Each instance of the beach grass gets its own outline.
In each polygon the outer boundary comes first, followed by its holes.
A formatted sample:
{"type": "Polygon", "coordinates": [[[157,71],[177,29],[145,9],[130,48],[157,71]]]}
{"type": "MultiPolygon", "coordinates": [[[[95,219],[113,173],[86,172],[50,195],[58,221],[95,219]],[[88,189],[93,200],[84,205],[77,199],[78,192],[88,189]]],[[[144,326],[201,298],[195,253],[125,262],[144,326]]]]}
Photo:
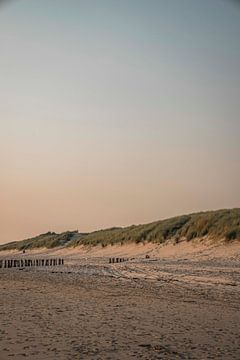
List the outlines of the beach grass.
{"type": "Polygon", "coordinates": [[[108,245],[123,244],[131,242],[138,243],[152,242],[160,244],[172,238],[176,243],[182,239],[189,241],[198,238],[208,238],[214,240],[224,240],[228,242],[235,240],[240,239],[240,208],[230,209],[203,212],[180,216],[141,225],[134,225],[127,227],[117,227],[96,231],[89,233],[79,233],[77,230],[73,231],[67,231],[60,234],[53,232],[48,232],[26,240],[12,242],[0,246],[0,250],[11,250],[15,249],[19,250],[39,248],[53,248],[62,246],[71,247],[75,247],[81,245],[93,246],[100,245],[104,247],[108,245]]]}

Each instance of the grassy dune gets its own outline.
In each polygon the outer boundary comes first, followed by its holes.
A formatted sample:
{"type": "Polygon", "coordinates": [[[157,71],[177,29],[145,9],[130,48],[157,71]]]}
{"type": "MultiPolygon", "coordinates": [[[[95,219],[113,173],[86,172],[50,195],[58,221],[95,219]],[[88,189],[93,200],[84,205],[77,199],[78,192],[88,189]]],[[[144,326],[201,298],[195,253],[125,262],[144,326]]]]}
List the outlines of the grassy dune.
{"type": "Polygon", "coordinates": [[[4,250],[19,249],[17,250],[40,248],[44,247],[49,248],[54,248],[59,246],[74,247],[80,245],[90,245],[94,246],[101,244],[102,246],[113,245],[118,243],[123,244],[129,242],[133,242],[137,243],[144,242],[164,243],[167,240],[171,239],[176,243],[180,240],[184,239],[188,241],[198,238],[207,237],[216,241],[224,239],[226,241],[240,240],[240,209],[231,209],[229,210],[223,210],[204,212],[180,216],[143,225],[133,225],[129,227],[121,228],[112,228],[83,234],[76,231],[70,231],[59,234],[51,232],[37,236],[33,238],[21,241],[13,242],[0,246],[0,250],[4,250]]]}

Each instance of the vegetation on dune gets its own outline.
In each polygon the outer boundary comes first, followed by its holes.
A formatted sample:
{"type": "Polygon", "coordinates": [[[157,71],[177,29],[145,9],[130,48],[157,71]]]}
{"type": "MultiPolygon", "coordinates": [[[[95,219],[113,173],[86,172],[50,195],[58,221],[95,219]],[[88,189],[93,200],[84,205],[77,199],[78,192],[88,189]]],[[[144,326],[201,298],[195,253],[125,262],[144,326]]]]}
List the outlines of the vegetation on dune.
{"type": "Polygon", "coordinates": [[[111,245],[118,243],[135,242],[135,243],[146,242],[163,243],[169,239],[174,239],[176,243],[181,239],[185,239],[189,241],[196,238],[201,238],[206,236],[212,239],[224,239],[228,241],[238,239],[240,239],[240,209],[234,209],[230,210],[223,210],[199,213],[181,216],[159,221],[144,225],[140,225],[123,228],[116,228],[97,231],[86,235],[80,238],[76,238],[68,243],[68,246],[87,245],[95,245],[102,244],[102,246],[111,245]]]}
{"type": "Polygon", "coordinates": [[[4,245],[0,246],[0,250],[11,250],[15,249],[22,250],[38,248],[54,248],[60,246],[65,246],[69,241],[73,239],[76,234],[79,232],[75,231],[69,231],[59,234],[54,233],[56,232],[48,232],[26,240],[12,242],[4,245]]]}
{"type": "Polygon", "coordinates": [[[198,238],[208,237],[213,240],[221,240],[230,241],[240,239],[240,209],[233,209],[229,210],[224,210],[204,212],[180,216],[143,225],[135,225],[124,228],[119,227],[101,230],[86,234],[81,234],[75,231],[58,234],[50,232],[38,236],[34,238],[25,240],[18,242],[14,242],[0,246],[0,250],[20,249],[18,250],[38,248],[42,247],[51,248],[62,246],[74,247],[81,245],[95,246],[100,244],[104,247],[108,245],[121,244],[132,242],[138,243],[145,242],[163,243],[169,239],[173,239],[176,243],[183,238],[189,241],[198,238]]]}

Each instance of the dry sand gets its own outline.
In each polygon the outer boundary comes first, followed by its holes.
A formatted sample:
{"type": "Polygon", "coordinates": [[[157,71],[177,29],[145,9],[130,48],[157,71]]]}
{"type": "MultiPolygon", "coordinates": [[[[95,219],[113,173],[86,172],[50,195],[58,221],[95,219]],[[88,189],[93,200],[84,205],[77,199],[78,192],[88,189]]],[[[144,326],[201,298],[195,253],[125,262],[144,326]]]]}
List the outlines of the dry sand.
{"type": "Polygon", "coordinates": [[[33,257],[64,256],[65,266],[48,268],[0,269],[0,360],[29,358],[34,360],[55,359],[201,359],[240,359],[240,266],[240,243],[218,246],[196,242],[194,246],[186,242],[176,245],[157,246],[152,244],[100,247],[89,249],[84,248],[48,250],[43,249],[25,254],[0,252],[0,258],[26,256],[33,257]],[[108,256],[130,257],[130,261],[118,264],[108,264],[108,256]],[[146,253],[151,258],[145,259],[146,253]]]}

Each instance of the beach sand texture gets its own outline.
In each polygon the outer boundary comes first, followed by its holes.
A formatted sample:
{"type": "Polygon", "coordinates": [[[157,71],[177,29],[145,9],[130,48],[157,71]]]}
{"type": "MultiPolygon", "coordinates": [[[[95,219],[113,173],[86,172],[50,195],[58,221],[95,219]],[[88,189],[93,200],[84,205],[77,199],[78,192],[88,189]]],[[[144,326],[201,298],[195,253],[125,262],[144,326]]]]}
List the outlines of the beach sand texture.
{"type": "MultiPolygon", "coordinates": [[[[174,246],[168,245],[163,248],[152,245],[134,245],[92,249],[46,250],[33,251],[23,256],[65,256],[65,266],[16,269],[0,269],[0,360],[29,358],[34,360],[55,359],[215,359],[240,359],[240,304],[240,289],[239,243],[226,247],[204,247],[200,245],[195,247],[185,244],[174,246]],[[127,256],[132,260],[118,264],[108,264],[108,256],[127,256]],[[145,259],[147,253],[151,258],[145,259]]],[[[23,253],[1,253],[0,258],[13,257],[22,257],[23,253]]]]}

